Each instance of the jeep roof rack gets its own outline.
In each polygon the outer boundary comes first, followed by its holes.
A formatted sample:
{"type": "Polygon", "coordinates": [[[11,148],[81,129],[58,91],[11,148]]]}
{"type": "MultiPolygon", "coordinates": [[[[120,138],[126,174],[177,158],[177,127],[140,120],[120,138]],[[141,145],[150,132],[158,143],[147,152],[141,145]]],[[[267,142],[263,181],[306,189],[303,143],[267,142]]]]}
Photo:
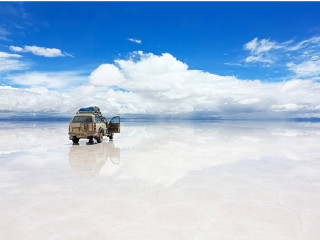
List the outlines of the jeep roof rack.
{"type": "Polygon", "coordinates": [[[95,115],[101,114],[100,109],[99,107],[95,106],[89,106],[91,107],[80,108],[78,112],[76,113],[79,114],[97,114],[95,115]]]}
{"type": "Polygon", "coordinates": [[[75,114],[88,114],[101,115],[101,112],[93,111],[79,111],[75,114]]]}

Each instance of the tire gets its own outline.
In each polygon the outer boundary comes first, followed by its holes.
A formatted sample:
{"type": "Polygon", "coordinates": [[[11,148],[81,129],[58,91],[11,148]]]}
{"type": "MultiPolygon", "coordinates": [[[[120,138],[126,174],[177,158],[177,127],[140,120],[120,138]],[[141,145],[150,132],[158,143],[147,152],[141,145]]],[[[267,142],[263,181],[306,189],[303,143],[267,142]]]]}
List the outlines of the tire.
{"type": "Polygon", "coordinates": [[[103,142],[103,131],[100,131],[99,134],[97,141],[99,143],[103,142]]]}
{"type": "Polygon", "coordinates": [[[93,138],[94,137],[90,137],[89,139],[89,143],[92,144],[94,143],[93,138]]]}
{"type": "Polygon", "coordinates": [[[79,138],[75,137],[72,138],[73,143],[79,143],[79,138]]]}

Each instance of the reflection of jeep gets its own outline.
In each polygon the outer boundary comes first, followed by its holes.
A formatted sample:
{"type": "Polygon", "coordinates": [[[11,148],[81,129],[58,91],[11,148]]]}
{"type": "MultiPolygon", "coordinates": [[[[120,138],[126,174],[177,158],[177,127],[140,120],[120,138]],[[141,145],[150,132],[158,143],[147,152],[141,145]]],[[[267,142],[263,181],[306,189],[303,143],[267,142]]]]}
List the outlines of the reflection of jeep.
{"type": "Polygon", "coordinates": [[[74,143],[78,143],[80,138],[89,139],[91,143],[94,137],[100,144],[103,140],[103,136],[108,136],[112,141],[114,133],[120,133],[120,116],[113,117],[109,123],[106,118],[102,115],[98,107],[88,107],[86,108],[81,108],[75,115],[72,119],[69,126],[69,139],[73,141],[74,143]]]}
{"type": "Polygon", "coordinates": [[[100,144],[93,144],[87,143],[83,146],[79,145],[79,146],[74,145],[70,146],[69,151],[69,162],[72,170],[80,176],[92,176],[99,175],[100,171],[104,166],[108,160],[113,164],[112,166],[120,165],[120,148],[115,147],[113,141],[109,142],[104,142],[100,144]]]}

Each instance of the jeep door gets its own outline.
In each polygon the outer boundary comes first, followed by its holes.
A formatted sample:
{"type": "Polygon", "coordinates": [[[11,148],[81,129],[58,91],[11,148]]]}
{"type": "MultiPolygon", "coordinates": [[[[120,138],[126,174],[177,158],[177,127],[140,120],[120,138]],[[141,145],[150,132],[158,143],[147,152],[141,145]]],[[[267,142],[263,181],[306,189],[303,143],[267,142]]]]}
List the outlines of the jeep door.
{"type": "Polygon", "coordinates": [[[112,118],[109,123],[108,129],[108,133],[120,133],[120,117],[118,116],[116,116],[112,118]]]}

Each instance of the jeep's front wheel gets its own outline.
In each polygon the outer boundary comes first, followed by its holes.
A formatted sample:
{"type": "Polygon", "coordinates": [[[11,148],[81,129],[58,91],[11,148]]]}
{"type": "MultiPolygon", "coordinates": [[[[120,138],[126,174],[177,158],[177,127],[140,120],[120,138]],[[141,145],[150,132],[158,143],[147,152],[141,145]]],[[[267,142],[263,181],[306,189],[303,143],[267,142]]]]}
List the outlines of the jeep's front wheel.
{"type": "Polygon", "coordinates": [[[103,142],[103,132],[101,131],[100,130],[99,135],[97,141],[99,143],[103,142]]]}
{"type": "Polygon", "coordinates": [[[72,138],[73,143],[79,143],[79,138],[75,137],[72,138]]]}

